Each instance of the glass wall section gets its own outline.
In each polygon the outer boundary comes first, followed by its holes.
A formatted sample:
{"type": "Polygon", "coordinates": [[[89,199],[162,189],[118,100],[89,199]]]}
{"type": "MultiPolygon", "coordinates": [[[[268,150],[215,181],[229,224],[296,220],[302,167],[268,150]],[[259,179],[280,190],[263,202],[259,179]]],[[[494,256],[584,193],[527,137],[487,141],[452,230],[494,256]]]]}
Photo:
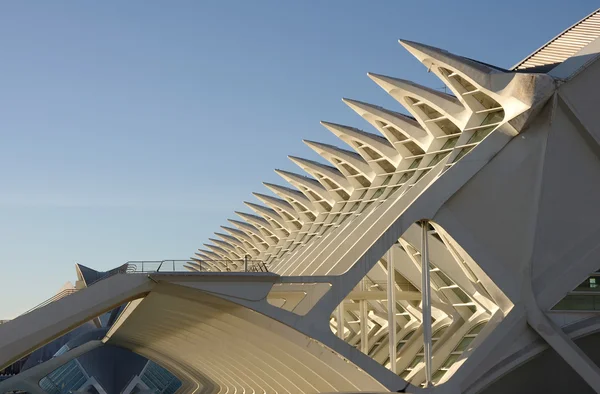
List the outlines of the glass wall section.
{"type": "Polygon", "coordinates": [[[464,351],[468,350],[472,347],[470,345],[479,333],[484,327],[487,322],[482,322],[475,326],[465,335],[442,365],[439,370],[434,373],[432,377],[432,383],[437,384],[452,366],[460,357],[464,351]]]}
{"type": "Polygon", "coordinates": [[[156,393],[165,394],[174,394],[182,384],[180,380],[166,369],[151,361],[149,361],[141,376],[141,380],[152,390],[156,393]]]}
{"type": "Polygon", "coordinates": [[[576,287],[573,291],[569,292],[566,296],[553,307],[552,310],[573,311],[596,311],[600,310],[600,270],[591,275],[584,281],[576,287]]]}
{"type": "Polygon", "coordinates": [[[40,387],[50,394],[68,394],[80,389],[89,378],[77,360],[72,360],[55,370],[45,377],[41,379],[39,383],[40,387]]]}
{"type": "MultiPolygon", "coordinates": [[[[422,346],[420,350],[408,366],[399,376],[404,379],[424,360],[424,350],[422,346]]],[[[449,326],[449,325],[441,327],[432,334],[432,347],[434,346],[444,333],[449,326]]]]}

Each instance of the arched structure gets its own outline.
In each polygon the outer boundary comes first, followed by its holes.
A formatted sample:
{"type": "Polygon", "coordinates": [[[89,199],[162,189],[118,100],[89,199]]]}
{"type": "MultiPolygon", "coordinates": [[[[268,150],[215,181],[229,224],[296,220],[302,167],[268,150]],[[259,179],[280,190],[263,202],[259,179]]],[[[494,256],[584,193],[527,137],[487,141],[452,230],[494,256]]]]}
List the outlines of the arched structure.
{"type": "MultiPolygon", "coordinates": [[[[425,45],[403,40],[399,43],[447,86],[446,93],[391,76],[369,73],[369,77],[404,108],[404,113],[351,99],[343,101],[374,128],[370,132],[328,121],[321,124],[348,145],[344,148],[312,141],[304,142],[328,163],[290,157],[308,176],[281,170],[276,171],[290,186],[264,183],[273,195],[254,193],[260,202],[245,203],[254,213],[235,212],[243,220],[229,220],[236,228],[227,227],[187,264],[188,273],[123,274],[140,289],[103,341],[135,351],[173,370],[189,386],[212,393],[246,392],[408,391],[498,393],[510,386],[510,377],[519,378],[519,367],[526,368],[530,377],[538,373],[535,356],[552,352],[573,377],[566,388],[551,379],[538,379],[536,389],[600,392],[600,368],[575,339],[592,343],[600,327],[595,300],[600,245],[597,220],[600,186],[592,180],[600,176],[600,122],[595,105],[600,99],[600,25],[596,11],[509,71],[425,45]],[[270,272],[248,272],[248,259],[260,261],[270,272]]],[[[85,314],[76,319],[65,314],[71,324],[35,329],[27,336],[31,349],[89,316],[85,314]]],[[[31,350],[16,336],[14,345],[0,343],[0,365],[31,350]]],[[[134,296],[125,289],[115,296],[122,302],[134,296]]],[[[83,302],[76,311],[103,309],[83,302]]],[[[74,295],[57,302],[77,304],[74,295]]],[[[523,392],[531,391],[530,382],[521,381],[523,392]]]]}

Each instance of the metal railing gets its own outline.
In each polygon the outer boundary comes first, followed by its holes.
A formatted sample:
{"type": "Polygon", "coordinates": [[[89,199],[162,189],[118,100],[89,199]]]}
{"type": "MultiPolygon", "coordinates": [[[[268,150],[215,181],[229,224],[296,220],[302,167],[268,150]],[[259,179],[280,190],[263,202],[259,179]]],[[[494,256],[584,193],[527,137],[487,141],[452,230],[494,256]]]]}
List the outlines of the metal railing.
{"type": "Polygon", "coordinates": [[[20,316],[27,314],[35,310],[45,306],[53,302],[68,296],[76,292],[78,290],[75,288],[67,288],[69,289],[65,289],[58,293],[54,296],[46,300],[32,308],[21,314],[20,316]]]}
{"type": "Polygon", "coordinates": [[[149,273],[172,272],[265,272],[269,272],[267,265],[261,260],[240,259],[242,260],[161,260],[151,261],[143,260],[126,262],[125,273],[149,273]]]}
{"type": "Polygon", "coordinates": [[[192,271],[192,260],[179,260],[175,259],[173,260],[142,260],[128,261],[126,264],[126,273],[146,273],[169,272],[188,272],[192,271]]]}
{"type": "MultiPolygon", "coordinates": [[[[246,258],[241,260],[182,260],[130,261],[118,267],[106,272],[101,276],[87,285],[88,287],[95,283],[112,276],[118,274],[149,273],[174,272],[230,272],[234,273],[239,272],[258,272],[269,273],[267,264],[261,260],[251,260],[246,258]]],[[[68,296],[78,291],[76,288],[69,288],[63,290],[52,297],[46,300],[20,315],[21,316],[68,296]]]]}

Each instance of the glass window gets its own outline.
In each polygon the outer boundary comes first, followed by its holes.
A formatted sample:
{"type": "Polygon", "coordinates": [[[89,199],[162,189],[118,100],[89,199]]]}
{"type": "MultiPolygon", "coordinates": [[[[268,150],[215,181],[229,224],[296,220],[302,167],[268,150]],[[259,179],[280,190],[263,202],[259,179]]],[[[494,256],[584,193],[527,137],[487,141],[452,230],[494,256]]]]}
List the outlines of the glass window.
{"type": "Polygon", "coordinates": [[[460,354],[451,354],[446,360],[442,366],[441,368],[448,369],[453,365],[460,356],[460,354]]]}
{"type": "Polygon", "coordinates": [[[395,193],[400,187],[401,186],[396,186],[392,188],[391,188],[387,196],[386,197],[386,198],[389,197],[395,193]]]}
{"type": "Polygon", "coordinates": [[[415,331],[414,330],[409,332],[398,342],[397,349],[398,352],[408,341],[413,335],[415,331]]]}
{"type": "Polygon", "coordinates": [[[600,297],[592,295],[584,295],[570,294],[564,298],[557,304],[555,306],[552,310],[600,310],[600,297]]]}
{"type": "MultiPolygon", "coordinates": [[[[416,357],[413,359],[409,365],[400,376],[405,375],[403,376],[408,376],[413,369],[424,359],[424,349],[422,346],[419,352],[418,352],[416,357]]],[[[448,325],[437,329],[432,335],[432,345],[436,343],[441,337],[449,326],[448,325]]]]}
{"type": "Polygon", "coordinates": [[[404,379],[410,374],[411,370],[406,370],[402,372],[399,376],[403,379],[404,379]]]}
{"type": "Polygon", "coordinates": [[[366,187],[370,186],[370,182],[368,179],[361,175],[360,175],[356,177],[357,181],[364,187],[366,187]]]}
{"type": "Polygon", "coordinates": [[[412,141],[408,141],[410,142],[405,142],[404,145],[411,153],[413,155],[420,155],[424,154],[424,152],[417,144],[412,141]]]}
{"type": "Polygon", "coordinates": [[[414,171],[410,171],[412,172],[405,172],[400,179],[398,183],[401,184],[405,183],[407,181],[411,178],[414,173],[414,171]]]}
{"type": "Polygon", "coordinates": [[[426,175],[429,171],[430,170],[425,170],[421,172],[421,173],[415,182],[415,183],[417,182],[426,175]]]}
{"type": "Polygon", "coordinates": [[[504,111],[502,110],[498,110],[500,111],[495,111],[488,114],[482,123],[482,125],[497,123],[502,121],[504,117],[504,111]]]}
{"type": "Polygon", "coordinates": [[[396,169],[396,167],[391,163],[387,160],[381,160],[376,163],[385,171],[388,172],[394,172],[396,169]]]}
{"type": "Polygon", "coordinates": [[[410,331],[410,332],[406,334],[403,338],[404,342],[405,341],[409,339],[413,336],[415,331],[410,331]]]}
{"type": "Polygon", "coordinates": [[[418,356],[416,356],[409,365],[408,368],[412,370],[413,369],[421,362],[424,360],[424,356],[420,355],[418,356]]]}
{"type": "Polygon", "coordinates": [[[437,370],[432,376],[432,382],[433,384],[437,384],[445,374],[447,372],[444,370],[437,370]]]}
{"type": "Polygon", "coordinates": [[[382,157],[381,155],[369,147],[365,146],[364,145],[363,149],[366,154],[372,159],[378,159],[382,157]]]}
{"type": "Polygon", "coordinates": [[[451,152],[444,152],[436,154],[429,164],[428,166],[431,167],[436,165],[437,164],[451,152]]]}
{"type": "Polygon", "coordinates": [[[600,291],[600,287],[597,286],[600,282],[600,277],[596,276],[591,276],[588,278],[578,286],[576,287],[574,291],[600,291]]]}
{"type": "Polygon", "coordinates": [[[140,378],[151,390],[164,394],[173,394],[178,390],[182,383],[179,379],[164,368],[149,360],[148,364],[140,378]]]}
{"type": "Polygon", "coordinates": [[[467,142],[467,144],[469,144],[479,142],[483,140],[495,127],[494,126],[486,128],[477,130],[473,134],[467,142]]]}
{"type": "Polygon", "coordinates": [[[461,352],[468,349],[471,342],[476,338],[472,337],[464,337],[459,343],[455,350],[455,351],[459,351],[461,352]]]}
{"type": "Polygon", "coordinates": [[[349,165],[345,163],[342,163],[341,165],[350,175],[354,175],[358,174],[358,171],[357,171],[352,167],[349,165]]]}
{"type": "Polygon", "coordinates": [[[467,154],[471,151],[473,147],[471,146],[472,147],[462,148],[459,153],[454,160],[455,163],[467,154]]]}
{"type": "Polygon", "coordinates": [[[76,360],[72,360],[55,370],[40,380],[39,384],[41,388],[50,394],[68,394],[78,390],[86,382],[88,378],[76,360]]]}
{"type": "Polygon", "coordinates": [[[433,375],[437,378],[432,377],[432,381],[435,383],[439,382],[445,374],[460,357],[465,350],[469,349],[472,342],[483,328],[487,322],[481,322],[470,330],[463,338],[458,344],[455,349],[451,352],[450,356],[446,359],[438,371],[433,375]]]}

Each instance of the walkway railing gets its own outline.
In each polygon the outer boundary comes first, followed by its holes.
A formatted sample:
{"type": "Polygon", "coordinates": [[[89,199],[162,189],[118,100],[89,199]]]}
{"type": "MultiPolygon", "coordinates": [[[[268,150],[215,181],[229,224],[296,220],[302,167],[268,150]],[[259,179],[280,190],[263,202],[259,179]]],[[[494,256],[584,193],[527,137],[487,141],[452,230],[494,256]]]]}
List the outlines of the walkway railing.
{"type": "Polygon", "coordinates": [[[133,261],[128,261],[126,264],[127,268],[125,273],[146,273],[169,272],[190,272],[190,266],[191,260],[137,260],[133,261]]]}
{"type": "Polygon", "coordinates": [[[58,293],[54,296],[50,298],[21,314],[20,316],[27,314],[37,309],[45,306],[53,302],[75,293],[78,290],[75,288],[67,288],[69,289],[65,289],[58,293]]]}
{"type": "MultiPolygon", "coordinates": [[[[174,272],[269,272],[267,265],[262,260],[254,260],[245,259],[241,260],[175,260],[139,261],[130,261],[118,267],[106,272],[96,280],[86,285],[89,286],[99,281],[117,274],[174,272]]],[[[22,314],[24,315],[74,293],[79,289],[73,288],[69,288],[62,291],[22,314]]]]}
{"type": "Polygon", "coordinates": [[[171,260],[149,261],[144,260],[136,261],[130,261],[126,263],[126,273],[147,273],[170,272],[257,272],[269,272],[266,264],[260,260],[242,259],[244,260],[171,260]]]}

